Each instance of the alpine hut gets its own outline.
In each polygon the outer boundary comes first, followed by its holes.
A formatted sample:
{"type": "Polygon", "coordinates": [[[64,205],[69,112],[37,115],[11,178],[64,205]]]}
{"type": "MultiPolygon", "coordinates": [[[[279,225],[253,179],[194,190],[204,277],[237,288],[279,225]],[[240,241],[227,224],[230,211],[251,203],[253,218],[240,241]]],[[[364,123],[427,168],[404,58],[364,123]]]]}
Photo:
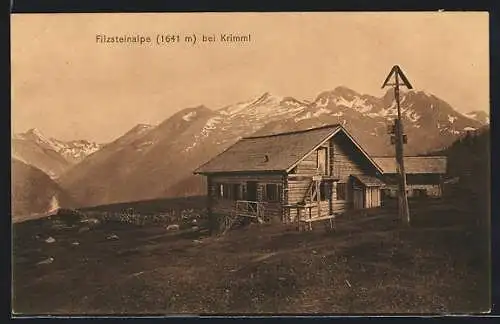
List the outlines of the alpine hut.
{"type": "Polygon", "coordinates": [[[380,188],[385,184],[381,181],[383,171],[377,164],[346,130],[338,124],[309,129],[262,136],[244,137],[233,145],[198,168],[193,172],[207,177],[208,212],[211,219],[221,217],[226,220],[226,225],[239,216],[252,217],[260,221],[299,222],[311,223],[317,220],[330,219],[352,208],[368,208],[381,206],[380,188]]]}

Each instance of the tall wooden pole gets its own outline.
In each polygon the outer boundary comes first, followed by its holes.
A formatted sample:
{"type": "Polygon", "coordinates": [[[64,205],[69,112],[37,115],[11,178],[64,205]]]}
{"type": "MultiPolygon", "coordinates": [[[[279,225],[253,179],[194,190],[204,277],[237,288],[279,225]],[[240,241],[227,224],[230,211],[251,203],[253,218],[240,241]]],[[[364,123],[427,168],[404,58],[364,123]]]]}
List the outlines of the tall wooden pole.
{"type": "Polygon", "coordinates": [[[395,84],[394,89],[395,99],[397,107],[397,118],[395,127],[396,137],[396,157],[400,179],[399,182],[399,204],[398,208],[400,217],[406,225],[410,225],[410,218],[408,202],[407,195],[407,187],[405,170],[404,165],[404,147],[403,136],[404,132],[403,125],[401,117],[400,98],[399,93],[399,76],[396,72],[395,77],[395,84]]]}
{"type": "Polygon", "coordinates": [[[398,65],[395,65],[383,83],[382,88],[389,86],[394,86],[394,93],[397,109],[397,118],[395,119],[394,130],[394,140],[397,166],[398,168],[399,182],[398,189],[398,211],[400,219],[407,225],[410,225],[410,217],[407,193],[406,175],[404,165],[404,144],[406,143],[401,115],[400,98],[400,86],[405,86],[409,89],[412,89],[412,86],[398,65]],[[394,83],[389,83],[392,76],[394,76],[394,83]]]}

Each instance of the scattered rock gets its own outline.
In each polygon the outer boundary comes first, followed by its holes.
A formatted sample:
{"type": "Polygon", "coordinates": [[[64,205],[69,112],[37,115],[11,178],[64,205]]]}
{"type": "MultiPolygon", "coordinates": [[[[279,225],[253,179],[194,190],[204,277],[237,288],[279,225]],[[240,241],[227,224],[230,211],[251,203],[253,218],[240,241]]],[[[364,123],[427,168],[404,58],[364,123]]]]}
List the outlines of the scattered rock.
{"type": "Polygon", "coordinates": [[[170,224],[172,225],[168,225],[166,229],[169,230],[179,230],[179,228],[180,228],[178,224],[170,224]]]}
{"type": "Polygon", "coordinates": [[[80,245],[80,243],[76,241],[71,244],[77,246],[80,245]]]}
{"type": "Polygon", "coordinates": [[[90,228],[88,227],[81,227],[80,229],[79,227],[78,233],[80,233],[85,232],[90,230],[90,228]]]}
{"type": "Polygon", "coordinates": [[[194,241],[193,239],[193,242],[198,244],[202,243],[204,243],[200,240],[195,239],[194,241]]]}
{"type": "Polygon", "coordinates": [[[90,218],[88,219],[83,219],[82,218],[81,223],[86,223],[94,225],[96,225],[100,223],[100,220],[99,220],[95,218],[90,218]]]}
{"type": "Polygon", "coordinates": [[[48,243],[54,243],[55,241],[56,240],[52,237],[50,237],[46,239],[45,242],[48,243]]]}
{"type": "Polygon", "coordinates": [[[105,238],[108,240],[118,240],[119,238],[116,234],[112,234],[108,236],[105,238]]]}
{"type": "Polygon", "coordinates": [[[194,231],[198,231],[199,229],[199,227],[197,226],[192,226],[192,230],[194,231]]]}
{"type": "Polygon", "coordinates": [[[145,272],[143,271],[138,272],[131,275],[134,277],[136,277],[141,275],[145,272]]]}
{"type": "Polygon", "coordinates": [[[47,264],[51,264],[54,260],[54,258],[52,257],[50,257],[46,259],[37,263],[37,265],[47,264]]]}

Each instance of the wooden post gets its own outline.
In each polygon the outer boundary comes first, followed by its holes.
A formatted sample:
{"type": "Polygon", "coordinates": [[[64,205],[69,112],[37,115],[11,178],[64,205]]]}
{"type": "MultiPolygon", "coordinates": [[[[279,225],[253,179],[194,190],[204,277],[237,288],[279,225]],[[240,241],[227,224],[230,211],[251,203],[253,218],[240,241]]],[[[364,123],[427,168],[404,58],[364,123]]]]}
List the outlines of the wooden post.
{"type": "Polygon", "coordinates": [[[398,65],[394,65],[382,86],[383,88],[389,85],[394,87],[394,93],[397,109],[397,119],[395,120],[394,135],[395,142],[396,160],[398,167],[399,180],[398,211],[400,217],[406,225],[410,225],[410,218],[407,194],[407,190],[406,177],[404,165],[404,155],[403,148],[405,143],[404,140],[404,131],[401,117],[401,113],[399,93],[399,86],[405,86],[409,89],[412,89],[412,86],[398,65]],[[389,84],[389,81],[393,75],[394,77],[394,82],[389,84]]]}
{"type": "Polygon", "coordinates": [[[298,206],[297,207],[297,229],[300,233],[300,210],[298,206]]]}
{"type": "Polygon", "coordinates": [[[213,195],[215,194],[216,196],[216,192],[212,193],[212,186],[213,188],[212,178],[209,174],[207,177],[207,202],[206,200],[207,206],[207,215],[209,227],[209,234],[211,237],[214,233],[215,228],[215,221],[214,216],[212,212],[212,199],[214,199],[213,195]]]}
{"type": "Polygon", "coordinates": [[[321,197],[320,184],[320,180],[317,180],[316,183],[316,191],[317,209],[318,209],[317,213],[317,217],[321,217],[321,197]]]}
{"type": "Polygon", "coordinates": [[[311,212],[312,206],[309,206],[309,230],[312,231],[312,227],[311,216],[311,212]]]}
{"type": "Polygon", "coordinates": [[[404,165],[404,156],[403,149],[404,145],[403,140],[403,125],[401,119],[401,114],[399,94],[399,81],[398,74],[396,74],[395,96],[397,105],[398,116],[396,130],[396,135],[397,139],[396,144],[396,159],[397,159],[400,176],[400,207],[399,209],[400,213],[400,217],[402,218],[406,225],[410,224],[409,206],[408,205],[407,190],[406,177],[404,165]]]}

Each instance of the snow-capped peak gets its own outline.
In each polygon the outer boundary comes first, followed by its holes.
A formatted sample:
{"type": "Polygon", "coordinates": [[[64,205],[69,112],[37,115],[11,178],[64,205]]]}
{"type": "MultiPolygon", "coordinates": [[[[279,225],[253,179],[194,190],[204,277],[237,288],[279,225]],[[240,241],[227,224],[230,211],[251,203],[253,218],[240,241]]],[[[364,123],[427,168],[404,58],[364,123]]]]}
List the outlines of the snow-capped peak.
{"type": "Polygon", "coordinates": [[[348,87],[344,86],[338,86],[331,92],[339,96],[345,97],[347,99],[351,99],[356,96],[359,95],[357,92],[348,87]]]}
{"type": "Polygon", "coordinates": [[[182,119],[186,121],[191,121],[196,115],[197,114],[196,111],[192,111],[188,113],[183,116],[182,119]]]}
{"type": "Polygon", "coordinates": [[[416,91],[416,94],[422,95],[427,97],[430,98],[434,98],[435,96],[431,93],[425,90],[421,90],[423,91],[416,91]]]}
{"type": "Polygon", "coordinates": [[[266,92],[263,94],[250,104],[250,107],[253,106],[269,104],[275,104],[281,102],[281,101],[283,98],[275,96],[268,92],[266,92]]]}
{"type": "Polygon", "coordinates": [[[139,134],[143,133],[153,128],[154,127],[153,125],[145,124],[138,124],[131,129],[130,129],[128,133],[139,134]]]}
{"type": "Polygon", "coordinates": [[[40,130],[37,128],[32,128],[30,129],[25,133],[30,134],[31,134],[38,137],[42,137],[42,138],[44,137],[40,130]]]}
{"type": "Polygon", "coordinates": [[[64,158],[70,162],[78,161],[100,149],[103,145],[85,140],[79,140],[63,141],[53,138],[48,138],[37,128],[32,128],[24,133],[14,134],[13,138],[18,140],[29,141],[34,143],[45,149],[51,150],[61,154],[64,158]]]}
{"type": "Polygon", "coordinates": [[[59,144],[58,142],[52,139],[47,138],[38,128],[32,128],[24,133],[16,134],[12,137],[18,140],[31,141],[44,148],[58,152],[59,144]]]}

